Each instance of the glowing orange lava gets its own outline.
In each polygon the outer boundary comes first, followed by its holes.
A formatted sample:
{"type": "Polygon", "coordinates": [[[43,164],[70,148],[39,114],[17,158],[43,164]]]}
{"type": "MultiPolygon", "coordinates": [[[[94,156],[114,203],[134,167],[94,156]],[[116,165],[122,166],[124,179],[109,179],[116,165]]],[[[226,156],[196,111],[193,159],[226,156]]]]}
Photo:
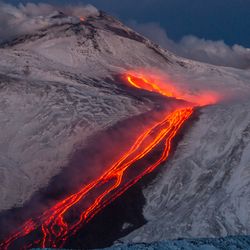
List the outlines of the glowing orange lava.
{"type": "Polygon", "coordinates": [[[152,74],[141,71],[136,72],[130,71],[125,74],[124,78],[126,79],[127,83],[136,88],[156,93],[168,97],[173,97],[176,99],[181,99],[187,101],[191,103],[195,103],[196,106],[201,106],[213,104],[218,103],[219,97],[217,93],[210,91],[200,91],[196,94],[192,93],[192,94],[177,87],[172,83],[168,80],[164,79],[164,77],[160,75],[156,76],[152,74]]]}
{"type": "MultiPolygon", "coordinates": [[[[28,220],[17,232],[0,244],[0,249],[14,249],[21,242],[25,242],[23,249],[40,246],[44,248],[47,247],[62,247],[69,236],[74,234],[86,223],[101,210],[147,174],[151,172],[158,166],[168,158],[170,152],[172,140],[178,132],[187,119],[193,114],[193,107],[186,107],[177,109],[170,113],[166,114],[161,121],[155,122],[155,124],[142,132],[128,150],[98,178],[83,187],[77,192],[62,200],[52,207],[44,212],[40,217],[28,220]],[[136,168],[136,164],[140,163],[145,157],[149,157],[153,150],[162,145],[163,145],[163,150],[156,161],[140,168],[134,176],[126,180],[125,176],[129,170],[136,168]],[[69,219],[71,213],[75,209],[81,212],[74,215],[74,219],[69,219]]],[[[165,96],[172,96],[172,93],[164,91],[157,86],[156,83],[152,83],[144,78],[139,78],[131,76],[127,76],[127,81],[136,88],[141,88],[150,91],[154,91],[165,96]]]]}
{"type": "Polygon", "coordinates": [[[159,85],[156,84],[152,81],[147,80],[145,77],[141,76],[139,76],[127,75],[127,79],[130,84],[135,87],[141,89],[153,92],[155,92],[168,97],[174,97],[174,95],[173,93],[160,88],[159,85]]]}

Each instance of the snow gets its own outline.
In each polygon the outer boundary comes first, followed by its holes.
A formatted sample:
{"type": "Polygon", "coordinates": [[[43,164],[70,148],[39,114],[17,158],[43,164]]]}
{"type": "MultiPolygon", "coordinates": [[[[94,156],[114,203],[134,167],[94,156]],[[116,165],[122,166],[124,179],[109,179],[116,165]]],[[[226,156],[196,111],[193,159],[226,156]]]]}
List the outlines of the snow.
{"type": "Polygon", "coordinates": [[[250,235],[250,216],[249,212],[250,200],[250,157],[249,153],[250,139],[250,116],[249,112],[250,102],[243,102],[219,104],[201,109],[198,120],[191,124],[182,141],[178,146],[174,157],[166,163],[160,175],[144,192],[147,202],[144,208],[144,215],[148,223],[124,238],[125,242],[151,242],[166,239],[172,239],[180,237],[211,237],[242,234],[250,235]]]}
{"type": "Polygon", "coordinates": [[[211,91],[219,93],[221,102],[215,105],[201,108],[197,114],[198,119],[192,122],[183,139],[179,144],[173,158],[167,162],[161,174],[144,192],[147,203],[143,211],[148,223],[125,238],[124,242],[150,242],[179,237],[203,237],[222,236],[232,234],[249,234],[250,226],[250,177],[250,163],[249,154],[250,126],[249,103],[250,87],[250,71],[214,66],[180,58],[150,42],[111,17],[102,14],[96,18],[89,17],[84,23],[67,23],[52,26],[18,38],[0,47],[0,205],[0,210],[22,205],[26,201],[37,191],[48,184],[52,177],[59,173],[69,160],[69,155],[75,151],[76,145],[84,144],[89,137],[127,118],[149,111],[153,107],[150,97],[142,99],[135,98],[139,92],[124,91],[122,82],[115,77],[129,69],[145,69],[149,71],[156,71],[168,77],[175,86],[181,90],[184,97],[195,102],[201,94],[211,91]]]}
{"type": "Polygon", "coordinates": [[[104,129],[114,124],[118,121],[147,110],[145,106],[128,97],[103,90],[88,86],[83,82],[77,86],[55,82],[35,81],[24,80],[0,77],[1,81],[0,102],[0,163],[1,183],[0,187],[1,199],[1,209],[6,209],[15,206],[20,205],[25,201],[36,191],[47,184],[50,178],[58,173],[62,167],[66,165],[70,154],[78,144],[84,144],[85,140],[96,132],[104,129]]]}
{"type": "Polygon", "coordinates": [[[134,250],[139,250],[143,249],[152,250],[179,250],[221,250],[221,249],[230,250],[250,249],[250,237],[245,237],[239,236],[237,237],[229,237],[213,239],[184,239],[174,240],[170,241],[156,242],[149,244],[144,243],[138,244],[133,244],[125,245],[119,244],[109,248],[104,248],[107,250],[125,250],[129,249],[134,250]]]}

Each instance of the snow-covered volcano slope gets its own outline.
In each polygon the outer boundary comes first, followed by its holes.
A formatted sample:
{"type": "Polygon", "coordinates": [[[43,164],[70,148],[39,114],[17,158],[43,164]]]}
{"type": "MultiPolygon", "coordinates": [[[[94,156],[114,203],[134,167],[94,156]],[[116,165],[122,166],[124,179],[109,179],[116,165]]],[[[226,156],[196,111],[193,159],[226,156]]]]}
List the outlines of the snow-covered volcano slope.
{"type": "Polygon", "coordinates": [[[83,81],[79,80],[78,84],[74,83],[68,84],[60,82],[22,79],[5,77],[1,75],[0,78],[0,151],[0,169],[1,177],[0,192],[1,194],[0,199],[1,209],[7,209],[15,205],[20,205],[31,196],[33,192],[46,185],[51,177],[58,173],[63,166],[67,165],[69,155],[74,152],[79,144],[84,144],[85,140],[96,132],[113,125],[120,120],[146,111],[149,107],[144,103],[116,91],[112,88],[108,89],[94,87],[95,82],[90,79],[83,81]],[[88,86],[85,81],[93,85],[88,86]]]}
{"type": "Polygon", "coordinates": [[[166,163],[162,172],[155,182],[144,191],[147,203],[144,209],[145,218],[149,221],[146,225],[127,236],[124,241],[145,242],[152,242],[163,239],[171,239],[183,237],[211,237],[240,234],[245,235],[250,235],[250,116],[250,111],[249,113],[250,101],[244,103],[240,103],[218,105],[205,108],[200,111],[199,118],[189,129],[183,140],[178,146],[176,153],[172,159],[166,163]]]}
{"type": "Polygon", "coordinates": [[[232,100],[225,103],[201,109],[200,119],[194,123],[179,146],[172,161],[168,162],[161,176],[145,193],[147,200],[145,215],[150,222],[127,238],[147,241],[183,236],[209,236],[233,233],[249,233],[250,227],[249,193],[250,189],[249,176],[250,171],[248,154],[249,150],[249,137],[248,133],[250,104],[244,97],[250,93],[250,72],[207,65],[179,58],[153,44],[111,17],[100,12],[100,15],[89,17],[83,22],[62,22],[23,36],[2,45],[0,52],[0,168],[0,210],[23,204],[37,190],[47,184],[51,177],[58,173],[62,166],[66,165],[70,154],[75,150],[75,145],[85,142],[87,137],[114,124],[118,121],[147,111],[153,106],[150,97],[137,99],[138,91],[129,91],[122,87],[122,82],[112,77],[118,75],[129,69],[145,68],[149,70],[159,70],[171,78],[172,83],[182,90],[193,101],[205,91],[214,91],[232,100]]]}
{"type": "Polygon", "coordinates": [[[250,236],[234,236],[236,237],[228,236],[230,237],[218,238],[212,238],[192,239],[194,238],[188,239],[184,239],[170,240],[162,242],[144,243],[130,244],[124,245],[120,244],[113,246],[109,248],[105,248],[105,250],[233,250],[237,249],[238,250],[245,250],[250,248],[250,236]]]}

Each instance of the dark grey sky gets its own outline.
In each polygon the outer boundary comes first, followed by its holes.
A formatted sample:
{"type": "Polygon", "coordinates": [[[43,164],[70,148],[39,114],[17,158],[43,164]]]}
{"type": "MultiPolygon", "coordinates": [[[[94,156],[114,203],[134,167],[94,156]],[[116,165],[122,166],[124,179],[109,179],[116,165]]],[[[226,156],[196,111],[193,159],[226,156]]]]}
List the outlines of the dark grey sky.
{"type": "MultiPolygon", "coordinates": [[[[99,0],[77,1],[57,0],[47,1],[45,0],[41,2],[62,4],[89,3],[93,4],[98,8],[106,11],[116,16],[125,22],[132,20],[135,20],[140,23],[157,22],[166,30],[169,37],[175,40],[179,40],[183,36],[191,34],[201,38],[216,40],[223,40],[230,45],[237,43],[250,48],[250,0],[136,0],[99,0]]],[[[34,0],[26,1],[10,0],[4,2],[16,4],[20,2],[32,2],[37,3],[42,1],[34,0]]]]}

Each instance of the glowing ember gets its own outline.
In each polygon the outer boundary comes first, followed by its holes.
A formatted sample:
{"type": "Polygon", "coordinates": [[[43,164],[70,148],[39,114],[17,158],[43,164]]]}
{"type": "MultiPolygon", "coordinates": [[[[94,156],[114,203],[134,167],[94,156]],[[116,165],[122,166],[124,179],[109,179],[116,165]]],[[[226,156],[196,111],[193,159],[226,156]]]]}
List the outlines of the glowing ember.
{"type": "MultiPolygon", "coordinates": [[[[153,125],[141,133],[129,150],[122,155],[119,160],[109,167],[101,176],[90,183],[84,186],[77,192],[62,200],[52,207],[44,212],[40,217],[34,219],[30,219],[14,234],[0,244],[0,249],[16,249],[18,245],[22,245],[26,244],[23,249],[40,246],[44,248],[47,247],[62,247],[69,236],[74,234],[101,210],[147,174],[153,171],[158,166],[168,158],[171,148],[171,144],[173,139],[184,123],[193,113],[193,107],[177,109],[171,113],[166,114],[164,118],[153,125]],[[125,176],[131,168],[136,168],[136,164],[147,157],[160,145],[164,145],[161,153],[156,161],[143,167],[142,166],[132,178],[125,178],[125,176]],[[77,215],[72,212],[78,211],[77,215]]],[[[150,91],[156,92],[166,96],[172,96],[172,93],[162,89],[155,83],[150,81],[143,77],[135,77],[128,74],[127,80],[132,86],[150,91]]]]}
{"type": "Polygon", "coordinates": [[[81,17],[79,18],[81,22],[85,21],[85,18],[83,17],[81,17]]]}

